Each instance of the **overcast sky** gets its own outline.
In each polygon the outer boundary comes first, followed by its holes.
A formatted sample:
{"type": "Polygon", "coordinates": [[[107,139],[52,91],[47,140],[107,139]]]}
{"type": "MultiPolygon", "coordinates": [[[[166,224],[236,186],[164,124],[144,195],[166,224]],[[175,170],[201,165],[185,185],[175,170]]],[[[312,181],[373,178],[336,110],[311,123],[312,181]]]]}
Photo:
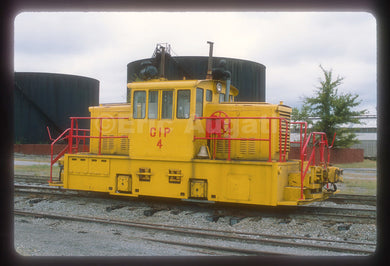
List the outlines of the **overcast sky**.
{"type": "Polygon", "coordinates": [[[360,108],[368,110],[370,114],[376,114],[376,70],[376,24],[375,17],[369,13],[357,12],[304,12],[270,12],[204,13],[190,12],[168,13],[107,13],[97,12],[89,13],[79,12],[57,13],[28,12],[19,14],[15,20],[14,65],[17,72],[45,72],[78,75],[94,78],[100,81],[100,103],[126,102],[127,64],[133,61],[151,57],[157,43],[169,43],[176,56],[208,56],[208,41],[214,41],[214,56],[249,60],[266,65],[266,101],[272,103],[278,103],[281,99],[286,104],[293,107],[301,107],[303,96],[312,96],[314,91],[323,75],[319,65],[332,70],[335,77],[340,76],[345,78],[339,89],[340,93],[356,93],[362,101],[360,108]]]}

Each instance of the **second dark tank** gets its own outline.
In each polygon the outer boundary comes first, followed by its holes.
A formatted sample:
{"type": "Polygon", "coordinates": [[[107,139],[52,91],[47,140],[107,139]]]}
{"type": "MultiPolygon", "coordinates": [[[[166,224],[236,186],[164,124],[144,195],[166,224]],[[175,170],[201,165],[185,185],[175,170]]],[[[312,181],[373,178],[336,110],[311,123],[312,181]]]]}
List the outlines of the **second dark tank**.
{"type": "MultiPolygon", "coordinates": [[[[266,67],[259,63],[251,61],[239,59],[220,57],[213,57],[213,69],[218,67],[220,60],[226,60],[226,68],[231,74],[231,83],[239,89],[239,94],[236,98],[236,101],[251,102],[265,102],[266,100],[265,86],[266,74],[266,67]]],[[[207,74],[208,62],[208,56],[177,56],[173,57],[166,53],[165,58],[164,77],[169,80],[182,79],[205,79],[207,74]]],[[[132,82],[140,79],[140,73],[145,63],[149,61],[157,68],[159,73],[161,73],[161,55],[157,53],[156,57],[152,58],[143,59],[132,62],[127,65],[127,82],[132,82]]]]}

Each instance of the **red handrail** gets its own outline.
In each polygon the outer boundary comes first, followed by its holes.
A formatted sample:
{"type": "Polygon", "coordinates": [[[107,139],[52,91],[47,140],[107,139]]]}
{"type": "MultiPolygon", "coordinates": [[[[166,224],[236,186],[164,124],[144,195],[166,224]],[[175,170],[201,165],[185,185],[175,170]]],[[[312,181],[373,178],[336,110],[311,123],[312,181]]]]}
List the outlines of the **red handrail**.
{"type": "MultiPolygon", "coordinates": [[[[264,141],[268,141],[269,145],[269,151],[268,162],[272,162],[272,129],[272,125],[271,121],[275,119],[279,121],[279,161],[286,161],[287,143],[287,137],[289,129],[288,124],[289,126],[289,122],[286,118],[280,117],[230,117],[224,112],[225,117],[217,116],[212,115],[208,117],[199,117],[195,116],[194,120],[201,119],[211,120],[222,119],[228,119],[230,124],[231,119],[269,119],[269,129],[268,138],[232,138],[231,133],[230,126],[229,128],[228,137],[215,137],[213,133],[212,136],[199,137],[194,136],[194,140],[200,139],[213,140],[229,140],[228,153],[228,160],[230,160],[230,152],[231,154],[230,141],[233,140],[245,140],[264,141]],[[284,122],[286,126],[286,136],[284,140],[284,148],[282,144],[282,139],[281,128],[282,122],[284,122]]],[[[213,159],[215,159],[215,146],[214,144],[213,159]]],[[[222,112],[221,110],[216,112],[222,112]]]]}
{"type": "Polygon", "coordinates": [[[70,130],[69,128],[67,129],[60,135],[54,140],[51,137],[50,132],[48,126],[47,128],[49,135],[50,139],[54,141],[51,144],[51,156],[50,173],[50,181],[48,182],[52,182],[52,166],[53,166],[55,162],[57,162],[60,157],[66,152],[67,148],[67,147],[57,155],[55,159],[53,161],[53,153],[54,149],[53,148],[55,143],[60,140],[69,138],[67,137],[69,136],[62,137],[70,130]]]}
{"type": "Polygon", "coordinates": [[[303,200],[303,182],[309,168],[315,161],[316,144],[318,143],[319,145],[320,159],[320,163],[325,164],[325,168],[329,163],[330,159],[330,150],[333,146],[336,134],[335,132],[331,147],[328,145],[328,141],[327,138],[326,133],[322,132],[312,132],[306,140],[301,150],[300,149],[301,171],[301,198],[299,199],[303,200]],[[305,170],[304,167],[304,162],[306,158],[308,145],[310,141],[311,137],[313,137],[313,145],[311,153],[307,164],[305,170]],[[324,157],[325,147],[328,155],[327,161],[325,161],[324,157]],[[316,140],[316,135],[317,135],[321,136],[320,140],[316,140]]]}
{"type": "Polygon", "coordinates": [[[76,154],[78,151],[80,140],[84,141],[83,142],[83,151],[87,151],[87,147],[85,142],[88,137],[88,139],[95,138],[99,138],[99,149],[98,154],[101,155],[101,139],[110,138],[127,138],[127,136],[102,136],[102,119],[130,119],[127,117],[70,117],[71,121],[70,128],[67,128],[60,136],[55,139],[52,138],[49,128],[47,127],[49,138],[52,141],[51,146],[51,153],[50,174],[50,178],[49,182],[52,183],[52,167],[58,160],[60,158],[67,152],[71,155],[75,150],[76,154]],[[91,120],[92,119],[100,119],[99,136],[88,136],[85,134],[91,131],[88,129],[80,129],[78,126],[78,119],[86,120],[87,119],[91,120]],[[67,145],[53,160],[54,149],[54,145],[60,140],[65,140],[63,139],[67,139],[67,145]],[[73,141],[75,141],[76,146],[73,148],[73,141]],[[85,135],[79,135],[79,132],[83,132],[85,135]],[[69,135],[64,136],[67,132],[69,135]]]}
{"type": "MultiPolygon", "coordinates": [[[[78,144],[79,138],[99,138],[99,149],[98,153],[100,156],[101,152],[101,139],[104,138],[125,138],[128,136],[117,136],[119,137],[113,136],[102,136],[102,120],[107,119],[115,119],[113,120],[122,119],[129,119],[129,117],[70,117],[71,121],[71,131],[69,135],[69,139],[68,143],[72,143],[69,147],[69,153],[73,153],[73,138],[76,138],[76,144],[78,144]],[[77,132],[82,130],[78,129],[78,125],[76,128],[76,134],[78,135],[73,136],[73,125],[75,120],[77,124],[79,119],[84,120],[100,119],[99,120],[99,137],[87,136],[79,136],[77,132]]],[[[76,145],[76,152],[78,152],[78,145],[76,145]]]]}
{"type": "Polygon", "coordinates": [[[290,143],[299,143],[299,149],[301,152],[303,145],[303,144],[306,140],[307,134],[307,122],[289,122],[292,124],[296,124],[300,125],[300,138],[299,142],[297,141],[290,141],[290,143]],[[304,133],[303,130],[303,126],[304,128],[304,133]]]}

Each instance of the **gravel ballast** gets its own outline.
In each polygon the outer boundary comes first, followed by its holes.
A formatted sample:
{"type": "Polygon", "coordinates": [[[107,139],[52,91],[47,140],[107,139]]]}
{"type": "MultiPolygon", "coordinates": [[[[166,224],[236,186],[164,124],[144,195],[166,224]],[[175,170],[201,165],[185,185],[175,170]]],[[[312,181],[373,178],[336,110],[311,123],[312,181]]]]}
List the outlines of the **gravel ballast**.
{"type": "MultiPolygon", "coordinates": [[[[296,217],[288,213],[283,217],[278,216],[272,217],[260,214],[252,217],[215,216],[213,210],[209,208],[197,208],[197,204],[192,205],[188,203],[184,207],[180,204],[170,204],[168,209],[164,203],[157,200],[152,201],[136,199],[115,200],[104,198],[65,197],[51,196],[42,196],[15,193],[14,198],[14,208],[18,210],[50,212],[61,214],[76,215],[150,223],[170,225],[178,227],[187,226],[205,229],[215,229],[236,232],[283,235],[311,238],[323,238],[331,240],[368,242],[377,243],[377,231],[376,224],[326,221],[313,217],[309,219],[296,217]]],[[[215,252],[198,248],[178,246],[156,242],[146,239],[153,239],[176,240],[194,242],[191,237],[183,236],[179,237],[172,234],[165,234],[150,230],[144,230],[128,227],[86,222],[78,222],[67,220],[40,218],[15,215],[14,220],[14,247],[16,252],[23,256],[189,256],[230,255],[229,252],[215,252]]],[[[31,165],[34,161],[41,165],[46,164],[50,157],[14,154],[16,165],[31,165]]],[[[334,252],[324,251],[320,254],[309,250],[299,251],[292,248],[283,248],[269,246],[264,248],[271,251],[280,250],[289,254],[321,256],[334,256],[334,252]]],[[[339,204],[324,201],[310,204],[310,206],[320,206],[336,208],[342,207],[352,209],[375,209],[375,207],[363,205],[339,204]]],[[[301,240],[295,240],[297,244],[301,240]]],[[[242,242],[236,245],[244,245],[242,242]]]]}
{"type": "MultiPolygon", "coordinates": [[[[191,210],[191,206],[182,209],[163,209],[150,215],[145,215],[151,208],[150,202],[137,200],[115,201],[109,199],[89,198],[58,198],[47,196],[39,198],[23,195],[15,195],[14,208],[20,210],[50,212],[61,214],[89,216],[149,223],[154,223],[178,226],[187,226],[208,229],[214,229],[240,232],[274,234],[313,238],[323,238],[331,240],[338,240],[368,242],[376,242],[376,224],[344,223],[335,223],[323,221],[315,218],[311,219],[264,217],[260,216],[244,218],[230,226],[231,217],[219,217],[216,221],[210,220],[211,211],[203,210],[191,210]]],[[[73,221],[15,216],[15,250],[20,254],[26,256],[144,256],[165,255],[170,256],[185,255],[214,255],[210,253],[188,247],[175,248],[174,246],[145,240],[141,238],[154,238],[157,233],[149,230],[143,230],[120,226],[104,225],[96,223],[77,222],[73,221]]],[[[178,239],[173,235],[163,235],[164,239],[178,239]]],[[[308,251],[297,255],[319,255],[308,251]]],[[[320,255],[332,255],[332,252],[324,252],[320,255]]],[[[334,203],[319,203],[323,205],[334,203]]]]}

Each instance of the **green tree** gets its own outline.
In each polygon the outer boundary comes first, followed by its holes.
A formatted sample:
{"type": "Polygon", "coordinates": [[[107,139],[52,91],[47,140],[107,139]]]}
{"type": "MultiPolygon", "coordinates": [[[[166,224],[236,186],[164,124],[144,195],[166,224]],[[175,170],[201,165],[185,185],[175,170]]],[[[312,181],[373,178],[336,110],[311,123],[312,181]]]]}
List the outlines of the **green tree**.
{"type": "Polygon", "coordinates": [[[339,76],[333,81],[332,70],[327,70],[320,66],[325,78],[320,79],[320,85],[315,89],[313,97],[304,97],[302,109],[293,108],[292,119],[294,121],[307,121],[310,125],[310,131],[321,132],[325,132],[327,136],[328,141],[331,142],[335,132],[336,136],[334,146],[344,148],[349,147],[358,142],[353,128],[348,128],[346,124],[362,124],[357,117],[367,113],[366,109],[358,111],[354,110],[362,102],[358,98],[358,94],[344,93],[339,93],[338,86],[341,85],[344,78],[339,76]],[[315,117],[319,119],[315,121],[307,120],[310,117],[315,117]]]}

